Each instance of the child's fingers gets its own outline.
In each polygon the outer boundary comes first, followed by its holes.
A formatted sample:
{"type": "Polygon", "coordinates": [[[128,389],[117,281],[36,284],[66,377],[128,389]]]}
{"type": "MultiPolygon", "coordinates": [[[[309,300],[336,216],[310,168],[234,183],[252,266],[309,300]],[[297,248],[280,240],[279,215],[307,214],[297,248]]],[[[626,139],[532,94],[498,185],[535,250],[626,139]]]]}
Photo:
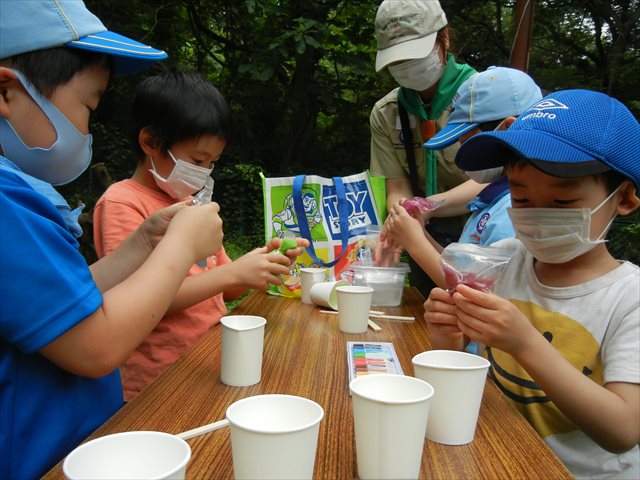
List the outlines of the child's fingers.
{"type": "Polygon", "coordinates": [[[499,298],[494,294],[481,291],[462,284],[456,285],[456,292],[464,299],[479,306],[491,309],[495,309],[497,306],[497,301],[499,298]]]}
{"type": "Polygon", "coordinates": [[[299,247],[305,248],[310,246],[310,241],[304,238],[296,238],[296,242],[299,247]]]}
{"type": "Polygon", "coordinates": [[[450,304],[455,306],[455,301],[451,293],[441,288],[437,287],[432,289],[428,298],[424,303],[425,309],[430,300],[434,301],[438,301],[450,304]]]}
{"type": "Polygon", "coordinates": [[[482,331],[476,329],[471,326],[476,324],[471,317],[465,316],[464,319],[460,315],[457,325],[458,331],[461,331],[462,333],[473,341],[479,341],[486,344],[482,331]]]}

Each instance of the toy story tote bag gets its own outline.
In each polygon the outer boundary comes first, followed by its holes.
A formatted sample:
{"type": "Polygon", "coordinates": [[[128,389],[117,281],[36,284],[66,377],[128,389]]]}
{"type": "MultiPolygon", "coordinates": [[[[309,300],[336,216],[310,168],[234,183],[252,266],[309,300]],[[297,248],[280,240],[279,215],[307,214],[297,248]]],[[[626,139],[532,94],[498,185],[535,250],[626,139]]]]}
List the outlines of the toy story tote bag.
{"type": "Polygon", "coordinates": [[[340,272],[348,268],[364,251],[367,227],[382,224],[386,214],[385,177],[371,177],[367,171],[350,176],[330,178],[300,175],[293,177],[266,178],[261,174],[263,185],[265,220],[265,238],[267,242],[272,237],[289,238],[299,237],[308,239],[311,245],[293,264],[289,275],[285,276],[282,286],[272,285],[268,293],[291,297],[300,297],[300,267],[325,267],[328,281],[339,278],[340,272]]]}

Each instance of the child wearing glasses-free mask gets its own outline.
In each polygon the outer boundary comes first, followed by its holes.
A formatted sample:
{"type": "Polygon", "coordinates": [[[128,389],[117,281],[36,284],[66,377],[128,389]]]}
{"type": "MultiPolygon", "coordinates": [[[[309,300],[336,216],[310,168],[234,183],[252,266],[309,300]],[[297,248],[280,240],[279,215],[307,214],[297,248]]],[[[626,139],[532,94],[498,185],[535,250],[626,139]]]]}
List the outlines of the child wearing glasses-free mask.
{"type": "MultiPolygon", "coordinates": [[[[197,73],[174,71],[153,76],[141,81],[134,94],[132,141],[136,164],[132,177],[111,185],[97,203],[94,212],[94,238],[96,250],[100,258],[111,253],[153,212],[179,201],[190,201],[195,193],[199,200],[210,201],[213,186],[212,171],[222,154],[230,135],[231,113],[228,104],[213,85],[197,73]]],[[[270,283],[281,284],[280,275],[289,273],[290,258],[302,252],[298,247],[287,251],[287,256],[276,252],[282,240],[276,239],[232,262],[222,246],[215,254],[201,259],[192,266],[161,321],[120,368],[125,401],[130,400],[200,338],[227,313],[225,301],[233,299],[254,288],[266,290],[270,283]]],[[[298,239],[298,245],[306,245],[306,240],[298,239]]]]}
{"type": "Polygon", "coordinates": [[[553,93],[530,107],[505,131],[479,134],[465,142],[455,160],[463,170],[476,170],[504,166],[509,182],[512,206],[509,213],[517,238],[497,243],[513,243],[514,253],[492,293],[484,293],[460,284],[453,293],[434,288],[425,304],[425,315],[434,348],[461,350],[469,340],[486,344],[485,354],[491,363],[490,374],[500,389],[509,397],[576,478],[639,478],[640,406],[640,268],[629,262],[615,259],[608,250],[604,239],[615,217],[633,212],[640,204],[638,193],[640,185],[640,124],[622,103],[604,94],[583,90],[569,90],[553,93]]]}

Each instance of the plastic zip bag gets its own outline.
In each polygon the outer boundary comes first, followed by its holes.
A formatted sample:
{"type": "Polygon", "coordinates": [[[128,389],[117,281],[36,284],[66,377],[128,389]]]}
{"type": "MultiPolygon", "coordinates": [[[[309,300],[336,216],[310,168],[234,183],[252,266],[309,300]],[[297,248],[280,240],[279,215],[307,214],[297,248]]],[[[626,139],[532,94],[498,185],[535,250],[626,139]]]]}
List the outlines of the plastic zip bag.
{"type": "Polygon", "coordinates": [[[475,244],[461,243],[454,242],[448,245],[443,251],[440,258],[440,264],[443,272],[447,290],[453,292],[458,284],[463,284],[484,292],[490,292],[504,270],[512,255],[513,249],[507,246],[480,246],[475,244]]]}
{"type": "Polygon", "coordinates": [[[411,216],[415,216],[418,214],[424,215],[435,210],[441,206],[443,202],[431,200],[427,198],[421,197],[413,197],[413,198],[405,200],[400,204],[411,216]]]}
{"type": "Polygon", "coordinates": [[[205,184],[202,190],[195,194],[191,202],[192,205],[201,204],[199,205],[211,203],[214,184],[214,180],[210,175],[206,180],[205,184]]]}

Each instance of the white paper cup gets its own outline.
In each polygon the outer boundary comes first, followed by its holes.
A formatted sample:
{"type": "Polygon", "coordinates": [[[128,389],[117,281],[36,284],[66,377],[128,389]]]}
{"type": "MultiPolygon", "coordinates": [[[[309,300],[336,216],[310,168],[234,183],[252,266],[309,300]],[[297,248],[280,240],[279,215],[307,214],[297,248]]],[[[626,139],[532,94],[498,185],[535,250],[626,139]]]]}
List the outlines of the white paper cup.
{"type": "Polygon", "coordinates": [[[319,426],[324,414],[322,407],[309,399],[295,396],[274,394],[248,397],[235,402],[226,410],[226,418],[230,421],[234,478],[240,479],[312,479],[316,454],[319,426]]]}
{"type": "Polygon", "coordinates": [[[324,282],[326,275],[326,270],[323,268],[300,268],[301,282],[301,299],[302,303],[309,304],[313,303],[310,296],[310,291],[313,286],[318,283],[324,282]]]}
{"type": "Polygon", "coordinates": [[[417,354],[412,360],[415,376],[431,384],[435,391],[431,404],[429,420],[426,432],[426,438],[439,443],[450,445],[460,445],[469,443],[473,440],[486,379],[489,361],[482,357],[464,352],[445,350],[433,350],[417,354]]]}
{"type": "Polygon", "coordinates": [[[171,479],[184,480],[187,465],[191,457],[191,450],[188,444],[179,437],[162,432],[150,431],[133,431],[104,436],[81,445],[72,451],[63,461],[63,472],[67,479],[72,480],[88,479],[97,480],[171,479]]]}
{"type": "Polygon", "coordinates": [[[232,386],[246,386],[253,385],[259,382],[261,378],[264,332],[266,321],[263,317],[247,315],[233,315],[222,317],[220,321],[223,327],[222,340],[221,369],[220,379],[224,384],[232,386]]]}
{"type": "Polygon", "coordinates": [[[354,420],[358,474],[360,479],[418,479],[425,439],[424,434],[429,414],[429,402],[435,390],[428,383],[410,376],[387,374],[358,377],[350,382],[354,420]]]}
{"type": "Polygon", "coordinates": [[[318,283],[312,286],[310,290],[310,298],[313,303],[324,308],[330,308],[334,310],[338,309],[337,303],[336,288],[340,286],[350,286],[349,282],[346,280],[338,280],[340,281],[324,282],[318,283]]]}
{"type": "Polygon", "coordinates": [[[360,286],[341,286],[336,288],[338,311],[339,330],[346,333],[363,333],[367,331],[371,303],[374,290],[370,287],[360,286]]]}

